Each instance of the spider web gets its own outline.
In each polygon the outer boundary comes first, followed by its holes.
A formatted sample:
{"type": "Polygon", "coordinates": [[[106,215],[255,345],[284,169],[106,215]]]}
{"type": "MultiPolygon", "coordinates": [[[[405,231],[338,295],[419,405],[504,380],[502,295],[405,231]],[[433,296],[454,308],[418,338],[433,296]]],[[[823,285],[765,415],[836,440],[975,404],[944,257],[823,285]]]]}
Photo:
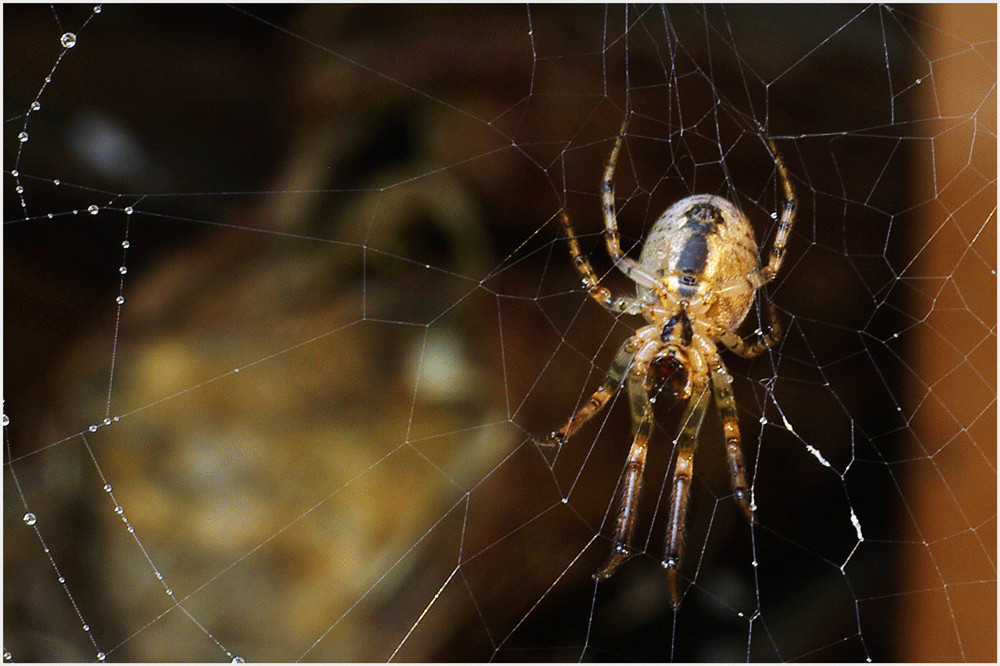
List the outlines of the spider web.
{"type": "MultiPolygon", "coordinates": [[[[996,660],[996,10],[993,6],[613,7],[389,7],[5,6],[4,261],[4,655],[6,661],[761,660],[996,660]],[[765,253],[774,235],[780,190],[760,128],[775,139],[795,182],[800,208],[780,275],[761,294],[775,304],[787,334],[777,347],[751,361],[723,353],[733,381],[759,524],[748,527],[731,498],[718,420],[711,409],[699,440],[680,611],[670,609],[661,561],[673,450],[682,405],[659,395],[632,559],[607,583],[591,578],[607,555],[629,437],[628,408],[618,399],[556,452],[535,447],[533,438],[561,425],[599,385],[617,348],[640,320],[603,311],[586,295],[559,230],[558,212],[566,208],[603,283],[614,293],[633,293],[604,252],[598,182],[624,113],[633,114],[616,174],[620,230],[634,258],[644,233],[668,204],[693,192],[725,195],[747,212],[765,253]]],[[[761,325],[756,306],[740,333],[761,325]]]]}

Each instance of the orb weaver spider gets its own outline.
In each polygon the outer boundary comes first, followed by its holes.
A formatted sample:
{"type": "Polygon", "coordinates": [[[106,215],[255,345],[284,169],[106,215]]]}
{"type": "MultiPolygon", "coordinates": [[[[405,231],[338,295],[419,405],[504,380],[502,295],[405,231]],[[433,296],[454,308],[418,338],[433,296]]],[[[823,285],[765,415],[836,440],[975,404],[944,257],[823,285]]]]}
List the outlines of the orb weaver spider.
{"type": "Polygon", "coordinates": [[[680,606],[676,575],[683,556],[695,447],[711,393],[723,427],[728,468],[734,499],[751,525],[754,519],[743,455],[732,378],[718,352],[718,343],[741,357],[751,358],[776,344],[783,334],[772,303],[766,302],[767,328],[744,340],[735,332],[747,316],[758,290],[778,274],[795,217],[797,199],[783,160],[772,139],[766,139],[783,188],[784,202],[767,265],[760,267],[753,229],[748,219],[732,202],[715,195],[698,194],[681,199],[666,210],[650,229],[637,262],[621,250],[614,200],[614,172],[631,114],[624,120],[609,157],[601,185],[606,247],[614,265],[636,284],[637,296],[614,297],[600,282],[587,257],[581,251],[565,210],[560,217],[573,261],[594,301],[614,313],[644,316],[647,322],[621,345],[601,386],[560,429],[538,444],[559,447],[597,413],[622,386],[626,386],[631,413],[633,440],[625,469],[611,555],[595,577],[606,580],[633,554],[629,545],[635,525],[649,438],[653,427],[652,395],[666,387],[679,399],[687,400],[678,437],[662,566],[666,569],[670,599],[675,612],[680,606]]]}

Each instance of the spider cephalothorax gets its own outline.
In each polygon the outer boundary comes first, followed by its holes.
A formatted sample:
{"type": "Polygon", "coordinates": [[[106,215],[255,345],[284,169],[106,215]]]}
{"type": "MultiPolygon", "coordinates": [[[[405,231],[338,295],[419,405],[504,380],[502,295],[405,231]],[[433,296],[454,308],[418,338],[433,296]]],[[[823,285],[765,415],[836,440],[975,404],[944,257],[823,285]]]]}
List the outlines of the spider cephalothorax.
{"type": "Polygon", "coordinates": [[[750,311],[758,289],[777,275],[795,217],[796,199],[785,165],[772,140],[767,140],[785,198],[767,265],[760,267],[753,229],[745,215],[733,203],[716,195],[693,195],[680,200],[665,211],[648,232],[638,261],[627,257],[621,250],[615,212],[613,174],[629,120],[626,116],[609,158],[601,186],[607,250],[617,268],[636,283],[637,296],[614,297],[602,286],[577,241],[565,211],[561,216],[574,263],[593,299],[612,312],[644,316],[648,323],[622,344],[602,385],[563,426],[541,443],[560,446],[607,403],[623,384],[627,388],[633,428],[633,441],[627,461],[620,498],[612,555],[596,576],[607,579],[632,554],[628,546],[635,523],[648,442],[653,425],[651,395],[665,389],[688,403],[682,416],[672,483],[663,565],[667,571],[671,603],[678,609],[677,569],[682,558],[695,446],[710,394],[714,399],[724,431],[726,453],[734,498],[749,522],[754,520],[730,375],[718,353],[718,343],[740,356],[753,357],[777,343],[781,334],[773,305],[765,304],[768,327],[744,341],[736,332],[750,311]]]}

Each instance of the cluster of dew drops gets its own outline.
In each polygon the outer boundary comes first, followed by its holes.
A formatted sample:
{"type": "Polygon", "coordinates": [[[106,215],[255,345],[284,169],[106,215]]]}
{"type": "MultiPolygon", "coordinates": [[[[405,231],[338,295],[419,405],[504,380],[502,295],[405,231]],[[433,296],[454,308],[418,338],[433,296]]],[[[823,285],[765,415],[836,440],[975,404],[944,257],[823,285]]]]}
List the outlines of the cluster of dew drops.
{"type": "MultiPolygon", "coordinates": [[[[77,37],[75,33],[71,32],[64,32],[60,38],[60,44],[67,49],[73,48],[77,42],[77,37]]],[[[26,512],[23,517],[23,522],[29,526],[34,526],[37,521],[37,516],[32,512],[26,512]]],[[[23,131],[18,134],[18,141],[22,143],[27,142],[29,137],[27,131],[23,131]]],[[[9,423],[9,417],[5,412],[0,421],[0,426],[6,427],[9,423]]],[[[30,108],[31,111],[37,111],[41,109],[40,103],[36,100],[31,103],[30,108]]],[[[91,205],[88,209],[89,214],[96,215],[99,209],[97,205],[91,205]]],[[[6,650],[3,655],[5,661],[9,661],[13,656],[6,650]]],[[[98,5],[93,8],[93,13],[97,14],[101,13],[101,6],[98,5]]],[[[103,661],[104,653],[98,653],[98,659],[103,661]]],[[[109,425],[112,419],[105,419],[105,425],[109,425]]],[[[126,269],[123,267],[118,270],[124,274],[126,269]]],[[[91,431],[96,430],[96,427],[92,426],[91,431]]],[[[23,189],[18,186],[18,190],[23,189]]],[[[126,212],[131,213],[131,209],[126,212]]],[[[15,171],[14,176],[18,175],[15,171]]],[[[57,185],[60,183],[55,181],[57,185]]]]}
{"type": "MultiPolygon", "coordinates": [[[[71,32],[66,32],[60,38],[61,45],[67,49],[73,48],[77,42],[77,36],[71,32]]],[[[37,522],[37,516],[32,512],[26,512],[23,517],[23,522],[28,526],[34,526],[37,522]]],[[[13,662],[13,654],[8,650],[3,650],[3,662],[13,662]]],[[[17,137],[20,143],[28,142],[29,137],[27,131],[21,131],[17,137]]],[[[30,108],[32,112],[40,110],[42,105],[36,100],[31,103],[30,108]]],[[[9,424],[9,416],[3,412],[0,426],[5,427],[9,424]]],[[[100,208],[96,205],[90,205],[87,211],[92,215],[96,215],[100,208]]],[[[107,655],[103,652],[97,652],[96,659],[101,662],[105,661],[107,655]]],[[[233,656],[232,663],[244,663],[243,659],[238,656],[233,656]]],[[[104,419],[104,425],[108,425],[119,418],[115,417],[114,419],[104,419]]],[[[96,14],[101,12],[101,8],[98,4],[92,10],[96,14]]],[[[104,490],[109,493],[112,489],[111,485],[105,485],[104,490]]],[[[119,270],[123,275],[127,269],[123,265],[119,270]]],[[[120,306],[124,300],[120,295],[117,300],[120,306]]],[[[132,213],[131,206],[125,210],[128,215],[132,213]]],[[[97,425],[89,427],[91,431],[97,430],[97,425]]],[[[123,247],[128,248],[128,241],[123,241],[123,247]]],[[[19,193],[24,190],[19,185],[19,193]]],[[[60,184],[58,180],[54,184],[60,184]]],[[[14,172],[15,177],[19,174],[14,172]]],[[[86,625],[85,629],[90,629],[86,625]]]]}
{"type": "MultiPolygon", "coordinates": [[[[77,42],[77,38],[74,32],[67,32],[61,35],[60,40],[61,45],[67,49],[73,48],[77,42]]],[[[20,143],[24,143],[28,141],[29,137],[27,131],[21,131],[17,136],[20,143]]],[[[41,106],[37,100],[33,100],[30,106],[30,111],[33,112],[40,110],[41,106]]],[[[100,7],[94,7],[94,13],[100,13],[100,7]]],[[[46,84],[50,81],[46,76],[46,84]]]]}
{"type": "MultiPolygon", "coordinates": [[[[71,32],[65,32],[60,37],[60,43],[63,48],[70,49],[76,46],[77,42],[77,37],[75,33],[71,32]]],[[[26,131],[23,131],[18,134],[18,140],[22,143],[26,142],[29,137],[26,131]]],[[[31,103],[30,108],[31,111],[37,111],[41,108],[39,102],[36,100],[31,103]]],[[[102,10],[101,5],[95,5],[92,10],[94,14],[100,14],[102,10]]],[[[46,78],[46,84],[50,80],[46,78]]]]}

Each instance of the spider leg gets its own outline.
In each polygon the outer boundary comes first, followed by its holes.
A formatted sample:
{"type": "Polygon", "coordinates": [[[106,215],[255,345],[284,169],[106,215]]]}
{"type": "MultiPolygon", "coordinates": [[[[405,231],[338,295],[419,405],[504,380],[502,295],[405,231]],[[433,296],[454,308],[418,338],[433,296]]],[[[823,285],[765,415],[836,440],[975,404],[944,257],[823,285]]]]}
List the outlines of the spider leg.
{"type": "Polygon", "coordinates": [[[588,289],[591,297],[603,307],[613,312],[620,312],[639,315],[642,311],[642,303],[637,299],[629,297],[614,298],[608,289],[599,285],[599,280],[589,260],[581,250],[575,233],[570,223],[567,213],[563,209],[560,218],[565,232],[569,240],[570,252],[576,268],[583,278],[584,284],[588,289]]]}
{"type": "Polygon", "coordinates": [[[667,571],[669,593],[672,606],[676,611],[681,603],[677,587],[677,571],[683,555],[691,480],[693,473],[693,458],[698,436],[710,395],[708,387],[703,381],[693,387],[692,396],[682,417],[682,429],[678,439],[676,461],[673,476],[673,483],[664,557],[662,564],[667,571]]]}
{"type": "Polygon", "coordinates": [[[581,427],[600,411],[608,401],[619,389],[630,365],[633,352],[633,339],[628,339],[620,347],[602,384],[566,423],[558,430],[552,432],[546,440],[536,442],[543,446],[561,446],[581,427]]]}
{"type": "Polygon", "coordinates": [[[741,446],[741,439],[734,395],[732,389],[732,378],[721,359],[716,355],[708,361],[711,372],[713,395],[723,428],[729,472],[735,500],[750,523],[754,524],[754,517],[751,507],[746,471],[741,446]]]}
{"type": "Polygon", "coordinates": [[[669,299],[663,284],[637,261],[626,256],[621,248],[614,201],[614,172],[631,114],[627,114],[617,136],[606,166],[601,184],[601,191],[605,228],[604,235],[608,252],[616,267],[634,282],[652,290],[663,300],[669,299]]]}
{"type": "Polygon", "coordinates": [[[719,339],[726,347],[738,355],[745,358],[752,358],[772,347],[781,339],[783,331],[775,309],[772,303],[765,301],[765,307],[767,322],[767,330],[757,332],[747,340],[740,338],[735,332],[727,330],[720,334],[719,339]]]}
{"type": "Polygon", "coordinates": [[[640,496],[647,449],[653,423],[652,414],[652,406],[644,386],[644,377],[632,373],[628,380],[628,387],[634,436],[627,463],[619,501],[619,508],[614,537],[614,547],[610,556],[605,565],[594,575],[598,580],[605,580],[612,576],[619,566],[631,556],[629,545],[634,528],[640,496]]]}
{"type": "Polygon", "coordinates": [[[797,199],[783,159],[772,139],[768,138],[767,142],[775,162],[782,185],[785,200],[778,227],[770,254],[768,263],[761,272],[765,282],[772,280],[780,269],[787,241],[794,223],[797,205],[797,199]]]}

